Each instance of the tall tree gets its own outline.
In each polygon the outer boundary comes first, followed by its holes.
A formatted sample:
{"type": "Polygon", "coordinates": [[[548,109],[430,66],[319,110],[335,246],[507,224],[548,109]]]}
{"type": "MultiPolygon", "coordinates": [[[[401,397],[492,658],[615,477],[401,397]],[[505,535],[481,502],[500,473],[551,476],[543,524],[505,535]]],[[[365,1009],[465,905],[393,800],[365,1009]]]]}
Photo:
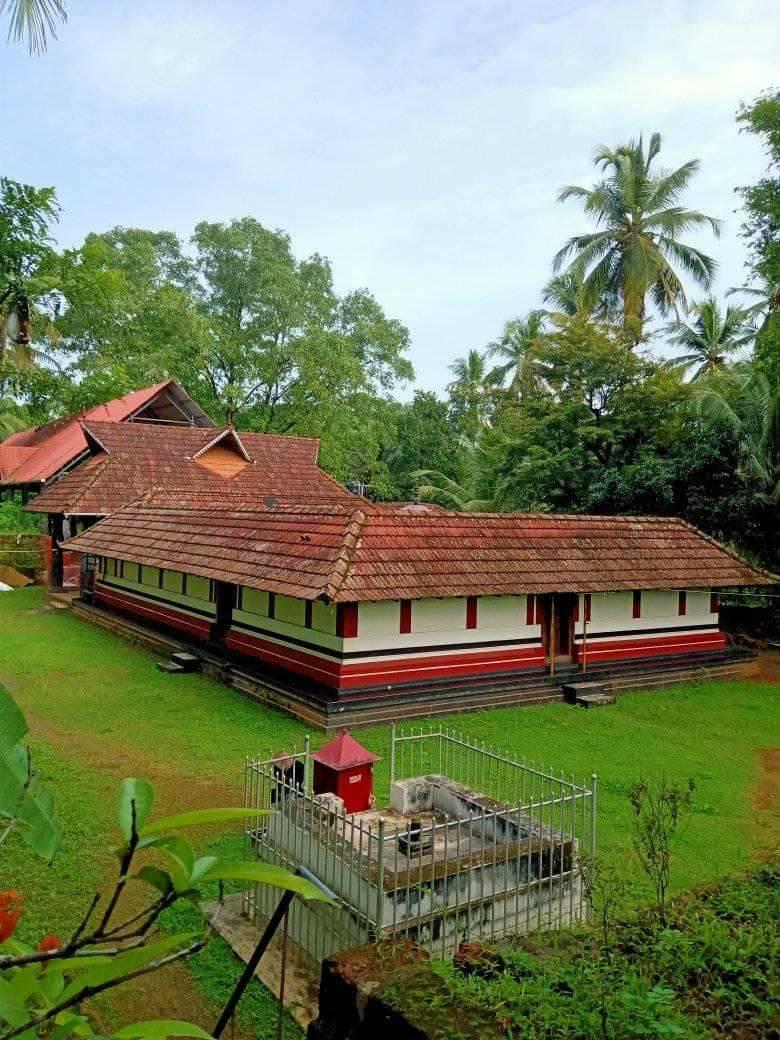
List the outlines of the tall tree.
{"type": "Polygon", "coordinates": [[[544,332],[544,312],[536,310],[522,318],[518,318],[507,322],[500,338],[490,344],[487,349],[488,356],[496,357],[501,360],[487,376],[487,381],[492,384],[501,385],[509,378],[509,390],[521,401],[538,394],[543,387],[543,373],[539,362],[537,349],[544,332]]]}
{"type": "Polygon", "coordinates": [[[763,93],[751,104],[740,109],[737,118],[743,130],[759,137],[763,143],[768,162],[765,175],[755,184],[737,189],[742,198],[746,214],[743,231],[751,250],[751,261],[754,272],[775,287],[780,286],[780,88],[763,93]]]}
{"type": "Polygon", "coordinates": [[[330,263],[318,254],[300,262],[294,257],[288,235],[270,230],[251,217],[226,224],[200,223],[195,230],[196,264],[200,277],[198,305],[208,324],[210,344],[203,363],[203,373],[216,405],[231,419],[241,413],[244,421],[261,430],[288,432],[321,405],[359,391],[386,392],[398,382],[413,377],[412,365],[405,356],[409,343],[408,331],[400,322],[389,318],[367,290],[358,290],[340,298],[334,292],[330,263]]]}
{"type": "Polygon", "coordinates": [[[34,361],[37,355],[33,342],[33,312],[37,301],[52,288],[54,283],[48,266],[54,254],[50,232],[52,224],[58,219],[59,209],[54,188],[37,188],[3,177],[0,181],[0,385],[8,366],[22,367],[34,361]]]}
{"type": "Polygon", "coordinates": [[[669,340],[672,345],[682,348],[686,352],[670,360],[669,365],[693,371],[691,377],[694,381],[707,374],[726,367],[729,357],[753,338],[756,332],[750,323],[748,311],[743,308],[728,306],[724,313],[715,298],[711,297],[690,309],[695,318],[693,322],[676,321],[666,328],[669,340]]]}
{"type": "Polygon", "coordinates": [[[599,298],[593,295],[592,289],[586,288],[584,275],[581,270],[570,267],[553,276],[545,286],[542,292],[542,298],[547,308],[547,314],[553,321],[569,317],[602,318],[613,321],[621,310],[619,297],[610,298],[606,292],[599,298]]]}
{"type": "Polygon", "coordinates": [[[457,435],[450,418],[448,403],[429,391],[416,391],[410,403],[393,403],[394,421],[381,455],[387,465],[396,489],[395,497],[410,498],[415,491],[417,483],[413,475],[417,470],[428,469],[438,471],[452,477],[457,473],[458,456],[457,435]]]}
{"type": "Polygon", "coordinates": [[[716,372],[697,389],[694,401],[698,413],[730,434],[738,448],[738,472],[745,480],[752,493],[761,518],[766,556],[773,568],[780,566],[780,388],[755,362],[723,372],[716,372]]]}
{"type": "Polygon", "coordinates": [[[454,378],[447,386],[451,401],[453,418],[469,440],[475,441],[487,420],[490,403],[491,386],[485,356],[476,349],[472,349],[465,357],[456,358],[449,366],[454,378]]]}
{"type": "Polygon", "coordinates": [[[474,512],[495,511],[500,508],[495,488],[495,468],[489,452],[482,438],[471,440],[462,435],[457,444],[457,475],[451,476],[446,472],[426,469],[415,473],[417,495],[420,499],[462,512],[474,512]]]}
{"type": "Polygon", "coordinates": [[[0,17],[8,15],[9,21],[8,39],[17,42],[26,41],[30,53],[41,54],[46,50],[49,36],[56,38],[58,23],[67,21],[67,13],[63,0],[0,0],[0,17]]]}
{"type": "Polygon", "coordinates": [[[58,282],[60,293],[51,316],[57,336],[58,355],[70,368],[73,386],[67,409],[74,410],[175,375],[197,396],[203,357],[208,343],[208,326],[196,305],[197,275],[192,261],[184,256],[181,242],[173,233],[116,227],[104,233],[88,235],[81,247],[67,251],[58,258],[58,282]]]}
{"type": "Polygon", "coordinates": [[[746,218],[742,229],[750,248],[750,271],[763,300],[760,325],[756,336],[755,355],[773,383],[780,383],[780,90],[775,89],[762,94],[750,106],[743,106],[737,117],[743,130],[758,136],[764,145],[768,161],[765,175],[755,184],[738,189],[744,203],[746,218]]]}
{"type": "Polygon", "coordinates": [[[717,263],[698,249],[681,241],[683,232],[707,226],[719,235],[721,222],[698,211],[684,208],[677,203],[699,168],[698,160],[691,160],[671,172],[652,166],[661,149],[661,135],[653,134],[646,150],[642,138],[614,149],[600,147],[593,161],[607,176],[591,188],[569,185],[560,190],[559,201],[575,198],[581,201],[586,214],[594,219],[598,230],[572,237],[554,257],[554,269],[557,273],[570,257],[574,258],[569,269],[583,277],[586,294],[607,301],[617,296],[622,300],[624,326],[633,343],[638,344],[643,337],[648,295],[662,315],[673,309],[677,314],[687,306],[682,276],[686,275],[705,288],[710,286],[717,263]]]}

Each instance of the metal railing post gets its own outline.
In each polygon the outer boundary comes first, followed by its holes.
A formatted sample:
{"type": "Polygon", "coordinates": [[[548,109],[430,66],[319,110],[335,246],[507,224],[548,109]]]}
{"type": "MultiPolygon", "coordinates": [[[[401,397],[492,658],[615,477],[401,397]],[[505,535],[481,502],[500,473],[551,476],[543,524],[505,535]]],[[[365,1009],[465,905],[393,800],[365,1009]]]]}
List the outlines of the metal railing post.
{"type": "Polygon", "coordinates": [[[395,781],[395,770],[396,748],[396,728],[395,724],[392,724],[391,729],[391,743],[390,766],[390,781],[391,783],[395,781]]]}
{"type": "Polygon", "coordinates": [[[596,853],[596,819],[597,797],[597,775],[594,773],[591,778],[592,782],[591,809],[591,831],[590,854],[592,859],[595,859],[596,853]]]}
{"type": "Polygon", "coordinates": [[[385,822],[381,817],[378,823],[377,840],[377,860],[376,883],[377,887],[376,908],[376,941],[380,942],[383,924],[384,894],[383,882],[384,880],[384,852],[385,822]]]}
{"type": "Polygon", "coordinates": [[[303,788],[304,795],[308,795],[310,790],[310,737],[307,733],[304,738],[304,765],[303,788]]]}

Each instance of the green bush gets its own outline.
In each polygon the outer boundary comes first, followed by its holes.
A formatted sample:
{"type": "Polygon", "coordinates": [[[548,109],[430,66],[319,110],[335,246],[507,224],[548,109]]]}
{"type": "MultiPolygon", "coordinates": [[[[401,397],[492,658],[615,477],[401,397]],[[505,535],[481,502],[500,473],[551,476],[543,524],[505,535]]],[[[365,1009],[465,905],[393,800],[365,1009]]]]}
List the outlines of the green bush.
{"type": "Polygon", "coordinates": [[[32,534],[42,533],[44,518],[38,514],[24,511],[21,501],[21,497],[17,495],[14,499],[0,502],[0,533],[23,534],[27,533],[32,534]]]}
{"type": "Polygon", "coordinates": [[[528,1040],[642,1037],[677,1037],[693,1040],[727,1037],[756,1040],[772,1035],[778,993],[780,874],[776,865],[768,865],[742,878],[731,879],[671,901],[665,928],[648,913],[618,923],[609,960],[601,955],[593,931],[588,929],[543,940],[548,944],[539,955],[522,948],[502,950],[501,968],[490,975],[465,975],[448,963],[434,964],[456,1006],[493,1011],[500,1029],[515,1040],[528,1040]]]}

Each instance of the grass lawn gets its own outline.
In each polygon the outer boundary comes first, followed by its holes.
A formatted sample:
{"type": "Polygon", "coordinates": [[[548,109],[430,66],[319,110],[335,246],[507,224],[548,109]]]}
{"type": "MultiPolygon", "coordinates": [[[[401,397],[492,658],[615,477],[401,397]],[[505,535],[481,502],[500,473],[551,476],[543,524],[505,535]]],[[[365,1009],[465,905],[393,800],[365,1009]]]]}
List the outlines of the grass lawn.
{"type": "MultiPolygon", "coordinates": [[[[0,878],[28,892],[27,930],[38,935],[45,923],[52,931],[52,915],[63,930],[74,922],[91,891],[106,879],[111,858],[103,849],[112,839],[114,786],[123,775],[140,775],[154,781],[161,810],[170,811],[204,805],[241,804],[243,759],[303,744],[304,726],[277,712],[264,708],[221,685],[199,676],[165,676],[156,670],[153,657],[64,612],[44,610],[40,590],[30,589],[0,595],[0,681],[12,692],[29,718],[34,756],[55,794],[65,833],[55,876],[21,849],[3,851],[0,878]]],[[[780,688],[756,682],[701,682],[661,692],[624,695],[613,708],[584,711],[562,705],[504,710],[457,717],[456,726],[469,734],[579,776],[599,775],[598,841],[601,853],[617,857],[634,873],[628,831],[630,812],[624,789],[636,777],[660,773],[696,780],[696,810],[676,852],[674,888],[683,888],[739,868],[777,840],[777,818],[754,802],[761,778],[760,750],[780,745],[780,688]]],[[[386,759],[378,768],[378,793],[387,789],[389,736],[387,727],[361,732],[360,739],[386,759]]],[[[312,734],[315,745],[323,742],[322,734],[312,734]]]]}

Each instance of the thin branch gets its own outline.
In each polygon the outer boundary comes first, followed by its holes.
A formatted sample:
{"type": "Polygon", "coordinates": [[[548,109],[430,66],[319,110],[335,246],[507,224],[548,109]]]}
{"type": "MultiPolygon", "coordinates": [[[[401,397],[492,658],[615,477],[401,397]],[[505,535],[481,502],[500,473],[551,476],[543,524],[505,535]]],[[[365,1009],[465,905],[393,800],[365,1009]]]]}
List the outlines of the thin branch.
{"type": "Polygon", "coordinates": [[[48,1009],[44,1014],[29,1020],[20,1026],[16,1026],[9,1031],[0,1035],[0,1040],[12,1040],[28,1030],[35,1029],[68,1009],[105,991],[152,972],[191,955],[197,952],[205,946],[206,939],[201,939],[182,950],[153,962],[121,977],[97,985],[85,987],[71,997],[48,1009]]]}

